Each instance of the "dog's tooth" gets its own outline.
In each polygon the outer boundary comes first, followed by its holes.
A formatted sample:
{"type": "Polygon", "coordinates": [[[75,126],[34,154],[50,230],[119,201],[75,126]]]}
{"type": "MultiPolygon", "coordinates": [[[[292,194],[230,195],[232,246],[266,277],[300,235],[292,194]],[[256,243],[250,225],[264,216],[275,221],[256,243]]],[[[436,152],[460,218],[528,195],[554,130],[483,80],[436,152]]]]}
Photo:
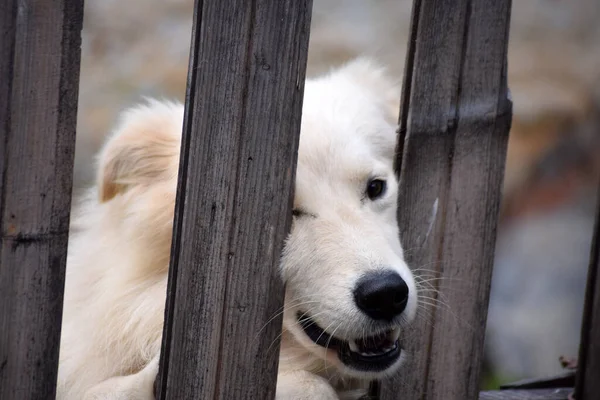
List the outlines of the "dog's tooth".
{"type": "Polygon", "coordinates": [[[355,353],[359,352],[359,348],[355,341],[353,340],[349,340],[348,342],[350,350],[355,353]]]}

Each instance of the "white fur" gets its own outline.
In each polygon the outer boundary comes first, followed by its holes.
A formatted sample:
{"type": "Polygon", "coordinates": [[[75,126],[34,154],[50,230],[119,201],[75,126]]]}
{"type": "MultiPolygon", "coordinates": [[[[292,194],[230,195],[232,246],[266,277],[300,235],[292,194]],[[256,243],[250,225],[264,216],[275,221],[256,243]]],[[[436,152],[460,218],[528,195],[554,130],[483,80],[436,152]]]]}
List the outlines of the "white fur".
{"type": "MultiPolygon", "coordinates": [[[[399,92],[386,78],[382,70],[368,60],[359,59],[319,79],[306,81],[294,206],[311,214],[295,218],[282,258],[281,273],[287,285],[277,399],[322,399],[355,398],[362,393],[368,379],[380,376],[362,374],[343,365],[334,352],[314,344],[301,330],[295,316],[297,309],[310,312],[318,324],[337,337],[347,339],[360,337],[369,329],[381,330],[389,328],[368,319],[354,304],[350,289],[362,274],[385,267],[397,271],[410,287],[410,298],[402,319],[409,322],[416,314],[417,298],[413,276],[404,262],[396,221],[397,185],[392,167],[395,147],[395,126],[399,92]],[[375,201],[365,199],[364,191],[369,179],[375,177],[387,180],[389,188],[382,198],[375,201]]],[[[152,399],[152,385],[156,372],[161,339],[183,112],[181,104],[152,101],[128,111],[100,154],[97,185],[83,200],[74,216],[69,250],[59,374],[58,399],[152,399]]],[[[397,365],[382,374],[392,373],[397,365]]]]}

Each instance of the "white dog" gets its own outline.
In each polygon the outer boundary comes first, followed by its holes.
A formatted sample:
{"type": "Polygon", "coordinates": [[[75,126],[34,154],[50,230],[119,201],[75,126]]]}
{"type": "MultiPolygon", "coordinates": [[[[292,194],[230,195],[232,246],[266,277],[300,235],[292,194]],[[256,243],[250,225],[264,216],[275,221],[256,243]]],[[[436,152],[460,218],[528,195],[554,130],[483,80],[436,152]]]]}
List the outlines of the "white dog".
{"type": "MultiPolygon", "coordinates": [[[[277,393],[277,399],[327,399],[354,398],[363,393],[368,380],[392,374],[405,356],[399,340],[400,331],[416,316],[417,296],[414,278],[404,261],[396,219],[397,182],[393,170],[396,139],[395,129],[399,92],[374,63],[360,58],[321,78],[306,82],[295,192],[293,225],[285,246],[280,271],[287,285],[277,393]]],[[[73,220],[68,262],[58,388],[58,399],[152,399],[160,351],[183,114],[183,105],[153,101],[128,111],[100,154],[96,188],[86,196],[73,220]]]]}

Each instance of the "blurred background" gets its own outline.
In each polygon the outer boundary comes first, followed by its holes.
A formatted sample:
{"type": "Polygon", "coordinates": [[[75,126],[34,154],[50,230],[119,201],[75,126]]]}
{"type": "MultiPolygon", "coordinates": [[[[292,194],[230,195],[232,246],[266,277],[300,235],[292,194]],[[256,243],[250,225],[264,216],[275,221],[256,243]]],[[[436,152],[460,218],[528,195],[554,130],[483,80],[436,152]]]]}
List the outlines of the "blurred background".
{"type": "MultiPolygon", "coordinates": [[[[486,339],[486,372],[481,386],[491,388],[503,382],[529,377],[541,377],[561,372],[559,356],[577,356],[585,284],[592,232],[597,182],[600,175],[600,5],[598,0],[514,0],[509,47],[509,85],[514,99],[514,118],[510,138],[486,339]]],[[[75,191],[90,185],[93,175],[93,157],[118,116],[119,111],[146,96],[184,100],[192,19],[193,0],[97,0],[86,2],[83,41],[75,179],[75,191]]],[[[358,55],[369,54],[386,63],[394,77],[401,81],[408,34],[412,1],[404,0],[314,0],[308,72],[311,77],[358,55]]]]}

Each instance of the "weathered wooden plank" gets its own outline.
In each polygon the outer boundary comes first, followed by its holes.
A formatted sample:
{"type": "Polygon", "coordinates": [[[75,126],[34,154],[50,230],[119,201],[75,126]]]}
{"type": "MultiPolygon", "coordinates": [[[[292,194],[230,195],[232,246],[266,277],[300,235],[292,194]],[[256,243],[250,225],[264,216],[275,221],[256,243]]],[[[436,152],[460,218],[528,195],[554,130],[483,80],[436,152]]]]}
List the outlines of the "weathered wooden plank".
{"type": "Polygon", "coordinates": [[[83,0],[34,1],[26,0],[5,0],[0,3],[0,127],[0,224],[1,228],[0,259],[0,398],[4,400],[15,399],[54,399],[57,367],[71,195],[73,158],[74,157],[83,0]]]}
{"type": "Polygon", "coordinates": [[[593,400],[598,398],[600,393],[600,184],[598,190],[596,220],[589,266],[582,325],[580,351],[578,362],[578,367],[576,385],[576,396],[577,400],[593,400]]]}
{"type": "Polygon", "coordinates": [[[401,167],[398,223],[408,262],[423,282],[421,293],[422,313],[415,332],[408,333],[403,344],[408,354],[407,367],[401,369],[395,378],[381,383],[381,399],[477,399],[494,248],[497,218],[511,115],[511,108],[506,81],[506,58],[511,0],[418,0],[414,3],[412,27],[404,88],[399,149],[404,151],[396,165],[401,167]]]}
{"type": "Polygon", "coordinates": [[[541,378],[524,379],[506,384],[500,385],[500,389],[539,389],[563,387],[574,387],[575,383],[575,370],[569,370],[569,371],[553,376],[541,378]]]}
{"type": "Polygon", "coordinates": [[[479,396],[479,400],[567,400],[569,395],[573,390],[570,388],[556,388],[554,389],[545,389],[523,390],[505,390],[481,392],[479,396]]]}
{"type": "Polygon", "coordinates": [[[310,22],[311,0],[203,0],[196,3],[176,214],[158,395],[162,399],[268,399],[274,397],[281,318],[271,319],[283,305],[283,286],[278,273],[280,252],[291,222],[291,211],[310,22]]]}

